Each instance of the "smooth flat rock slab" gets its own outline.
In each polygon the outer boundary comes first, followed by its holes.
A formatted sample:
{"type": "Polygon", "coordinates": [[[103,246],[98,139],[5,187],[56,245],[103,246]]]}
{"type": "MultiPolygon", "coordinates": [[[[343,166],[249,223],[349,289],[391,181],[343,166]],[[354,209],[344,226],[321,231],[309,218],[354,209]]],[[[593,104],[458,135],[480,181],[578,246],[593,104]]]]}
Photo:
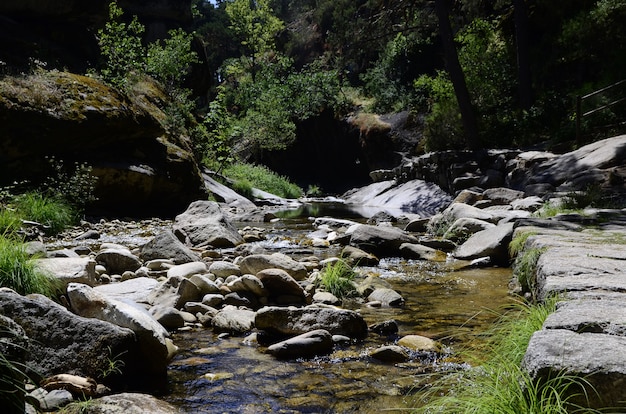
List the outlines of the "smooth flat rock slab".
{"type": "Polygon", "coordinates": [[[543,329],[566,329],[575,332],[580,332],[603,333],[613,335],[626,336],[626,298],[626,294],[622,294],[621,300],[616,298],[608,299],[586,299],[565,301],[558,304],[556,311],[548,316],[543,325],[543,329]]]}
{"type": "MultiPolygon", "coordinates": [[[[524,369],[528,371],[533,379],[539,381],[563,373],[574,375],[584,379],[589,386],[589,401],[580,401],[575,398],[575,402],[594,408],[609,407],[625,407],[626,395],[626,363],[626,337],[596,333],[578,333],[563,329],[543,329],[533,334],[522,363],[524,369]]],[[[580,394],[580,389],[576,389],[572,391],[580,394]]]]}

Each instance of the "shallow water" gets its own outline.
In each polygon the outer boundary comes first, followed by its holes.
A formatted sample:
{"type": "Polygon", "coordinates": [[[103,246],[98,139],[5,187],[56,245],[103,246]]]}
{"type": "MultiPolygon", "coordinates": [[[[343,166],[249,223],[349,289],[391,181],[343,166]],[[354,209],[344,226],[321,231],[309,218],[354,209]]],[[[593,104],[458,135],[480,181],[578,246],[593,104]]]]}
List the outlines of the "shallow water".
{"type": "MultiPolygon", "coordinates": [[[[459,263],[437,263],[391,259],[383,260],[377,268],[358,268],[360,275],[376,274],[387,280],[407,300],[403,308],[369,308],[362,304],[353,302],[344,306],[360,311],[368,324],[394,319],[399,325],[399,335],[415,334],[427,336],[441,341],[446,351],[442,356],[429,353],[413,353],[409,362],[398,364],[383,363],[367,357],[369,351],[381,345],[394,344],[398,336],[386,337],[371,333],[365,341],[336,348],[330,356],[309,360],[280,361],[267,354],[256,344],[245,344],[243,337],[218,338],[209,328],[173,334],[173,341],[182,349],[170,365],[169,376],[170,393],[163,398],[189,413],[367,413],[396,412],[418,404],[421,389],[429,383],[429,373],[458,369],[464,364],[454,356],[454,351],[476,340],[497,317],[498,312],[513,300],[507,295],[507,284],[511,276],[511,270],[498,268],[455,270],[459,263]]],[[[305,255],[329,256],[339,253],[334,250],[309,248],[304,234],[311,228],[306,219],[265,225],[270,229],[268,241],[262,242],[265,248],[305,255]]]]}

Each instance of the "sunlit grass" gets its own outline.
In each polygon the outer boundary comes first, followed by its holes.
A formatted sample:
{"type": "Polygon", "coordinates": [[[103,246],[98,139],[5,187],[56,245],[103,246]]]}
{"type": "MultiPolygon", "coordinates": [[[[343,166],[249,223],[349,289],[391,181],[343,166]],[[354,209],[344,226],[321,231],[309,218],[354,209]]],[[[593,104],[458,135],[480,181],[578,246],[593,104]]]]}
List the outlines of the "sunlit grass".
{"type": "Polygon", "coordinates": [[[39,293],[47,296],[52,297],[58,293],[57,281],[38,268],[34,258],[30,257],[26,251],[25,244],[20,241],[0,236],[0,287],[8,287],[23,295],[34,293],[39,293]]]}
{"type": "Polygon", "coordinates": [[[344,260],[337,260],[326,265],[322,270],[320,277],[320,283],[324,288],[327,291],[339,298],[349,295],[352,292],[356,290],[352,282],[356,274],[352,268],[344,260]]]}
{"type": "Polygon", "coordinates": [[[18,214],[21,218],[39,223],[45,226],[47,234],[57,234],[76,222],[76,211],[65,201],[56,197],[48,197],[36,192],[30,192],[16,196],[12,201],[18,214]]]}
{"type": "Polygon", "coordinates": [[[235,182],[235,187],[243,191],[251,191],[251,187],[257,188],[284,198],[300,198],[303,194],[302,189],[295,184],[291,182],[285,177],[279,175],[263,166],[241,163],[237,163],[229,166],[224,169],[223,174],[235,182]]]}

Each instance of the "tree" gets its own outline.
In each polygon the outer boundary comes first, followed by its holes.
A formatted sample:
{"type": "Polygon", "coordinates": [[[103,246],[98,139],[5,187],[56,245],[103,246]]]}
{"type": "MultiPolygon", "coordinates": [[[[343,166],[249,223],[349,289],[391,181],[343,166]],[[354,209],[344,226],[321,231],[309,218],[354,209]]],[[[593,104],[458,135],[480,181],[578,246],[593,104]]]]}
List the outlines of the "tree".
{"type": "Polygon", "coordinates": [[[435,0],[435,9],[439,22],[439,28],[447,70],[454,88],[455,93],[461,114],[465,134],[466,144],[470,149],[474,149],[478,147],[478,130],[473,107],[463,71],[459,62],[450,21],[446,0],[435,0]]]}
{"type": "Polygon", "coordinates": [[[255,79],[257,69],[257,61],[262,58],[266,54],[275,50],[275,39],[277,35],[284,27],[284,23],[279,18],[275,16],[269,4],[269,0],[234,0],[226,5],[226,11],[231,21],[231,27],[237,36],[241,37],[241,44],[247,50],[245,54],[249,55],[252,78],[255,79]]]}
{"type": "Polygon", "coordinates": [[[521,109],[528,110],[532,105],[533,101],[532,86],[532,82],[530,66],[528,30],[528,14],[525,0],[514,0],[514,15],[518,76],[518,82],[520,105],[521,109]]]}

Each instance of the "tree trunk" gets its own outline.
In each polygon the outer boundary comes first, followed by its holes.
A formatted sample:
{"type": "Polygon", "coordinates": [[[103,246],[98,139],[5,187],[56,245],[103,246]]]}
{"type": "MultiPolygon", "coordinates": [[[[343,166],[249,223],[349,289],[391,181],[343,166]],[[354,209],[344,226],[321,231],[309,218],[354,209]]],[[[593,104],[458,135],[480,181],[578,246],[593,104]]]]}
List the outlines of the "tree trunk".
{"type": "Polygon", "coordinates": [[[447,69],[454,88],[458,104],[460,109],[465,135],[466,145],[471,149],[475,149],[479,147],[478,138],[478,130],[475,116],[464,74],[459,62],[449,17],[448,9],[446,4],[446,0],[435,0],[435,9],[439,22],[439,30],[442,42],[447,69]]]}
{"type": "Polygon", "coordinates": [[[533,101],[532,84],[532,80],[530,68],[528,29],[528,15],[525,0],[514,0],[514,15],[516,42],[517,63],[518,73],[518,85],[519,91],[520,107],[525,110],[529,109],[532,105],[533,101]]]}

